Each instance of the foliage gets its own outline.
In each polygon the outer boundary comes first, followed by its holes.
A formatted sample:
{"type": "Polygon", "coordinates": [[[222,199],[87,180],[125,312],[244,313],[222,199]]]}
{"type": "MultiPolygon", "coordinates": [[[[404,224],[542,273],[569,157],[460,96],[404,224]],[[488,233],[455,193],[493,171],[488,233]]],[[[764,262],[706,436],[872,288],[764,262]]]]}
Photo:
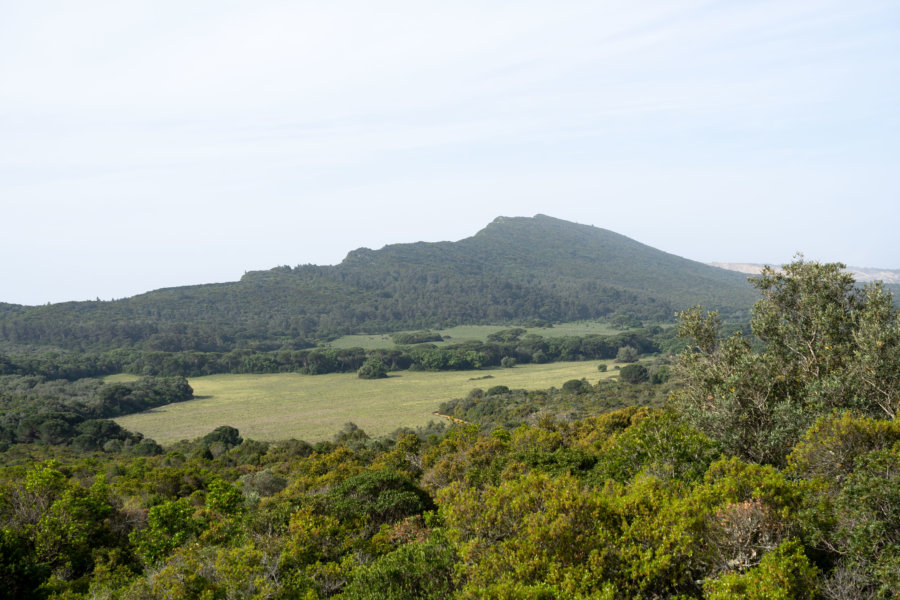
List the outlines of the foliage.
{"type": "Polygon", "coordinates": [[[102,416],[113,417],[172,402],[190,398],[189,387],[182,378],[215,374],[282,373],[293,372],[313,375],[340,372],[356,372],[367,363],[376,366],[380,362],[387,371],[410,369],[445,370],[462,370],[525,364],[614,358],[621,347],[631,346],[644,353],[657,352],[670,341],[675,329],[656,326],[612,335],[554,336],[546,338],[534,333],[522,337],[501,334],[502,341],[486,341],[474,340],[440,346],[426,344],[416,347],[377,348],[365,350],[359,347],[264,350],[259,348],[239,348],[225,352],[193,351],[174,352],[130,349],[122,349],[95,354],[68,352],[22,352],[14,354],[0,354],[0,375],[37,376],[42,381],[71,381],[120,373],[160,378],[158,382],[146,384],[150,387],[170,386],[169,399],[155,397],[144,390],[135,390],[133,382],[112,384],[103,392],[107,395],[99,408],[102,416]]]}
{"type": "Polygon", "coordinates": [[[258,444],[225,427],[209,434],[228,448],[215,456],[197,452],[209,439],[180,444],[161,456],[79,455],[70,447],[63,462],[0,468],[0,576],[17,597],[118,598],[212,597],[479,598],[821,597],[889,597],[896,587],[900,522],[900,448],[893,423],[841,413],[820,419],[793,449],[787,470],[720,456],[719,447],[672,412],[634,407],[577,421],[549,421],[480,433],[478,426],[459,425],[441,437],[420,437],[408,432],[378,441],[351,424],[332,442],[312,446],[300,443],[258,444]]]}
{"type": "Polygon", "coordinates": [[[725,600],[737,598],[751,600],[814,600],[817,596],[817,580],[818,570],[809,562],[800,543],[794,540],[785,542],[764,556],[759,565],[744,573],[731,573],[706,583],[704,587],[710,600],[725,600]]]}
{"type": "Polygon", "coordinates": [[[415,515],[434,508],[433,503],[428,495],[405,477],[390,470],[365,472],[347,479],[331,490],[323,500],[326,512],[344,521],[364,522],[367,528],[377,530],[380,525],[392,523],[408,516],[415,515]]]}
{"type": "Polygon", "coordinates": [[[728,453],[763,463],[783,464],[790,448],[817,417],[836,409],[852,408],[868,415],[894,418],[900,398],[896,368],[900,354],[897,312],[889,295],[877,284],[864,290],[856,289],[852,277],[842,271],[843,265],[805,262],[800,258],[777,271],[768,267],[753,283],[763,294],[755,306],[751,324],[755,335],[765,344],[765,351],[757,354],[739,333],[723,340],[718,337],[719,321],[715,314],[704,316],[698,308],[681,314],[681,332],[691,340],[691,347],[680,355],[679,372],[685,387],[674,396],[676,404],[693,424],[720,442],[728,453]]]}
{"type": "Polygon", "coordinates": [[[404,332],[393,334],[391,337],[395,344],[404,345],[443,341],[443,337],[438,333],[426,330],[422,331],[410,332],[404,332]]]}
{"type": "Polygon", "coordinates": [[[632,384],[637,384],[649,380],[649,372],[645,366],[637,364],[628,364],[619,371],[619,375],[622,381],[632,384]]]}
{"type": "Polygon", "coordinates": [[[376,359],[367,359],[358,370],[357,373],[358,377],[362,379],[378,379],[387,377],[387,368],[384,363],[376,359]]]}
{"type": "Polygon", "coordinates": [[[344,590],[342,597],[348,600],[442,600],[451,596],[454,589],[453,568],[457,560],[453,547],[437,533],[427,540],[422,542],[417,541],[403,545],[379,558],[371,564],[361,567],[355,571],[352,579],[344,590]]]}
{"type": "Polygon", "coordinates": [[[635,347],[631,346],[624,346],[619,348],[616,355],[616,362],[625,363],[632,363],[638,360],[638,351],[635,347]]]}
{"type": "MultiPolygon", "coordinates": [[[[570,379],[559,389],[526,391],[498,385],[441,407],[459,420],[447,432],[402,430],[377,439],[350,422],[331,441],[263,443],[247,439],[229,425],[151,456],[95,451],[86,443],[49,444],[75,430],[86,437],[120,434],[84,418],[108,383],[78,380],[62,382],[18,374],[4,381],[6,416],[16,424],[6,445],[0,480],[0,581],[15,598],[98,598],[644,598],[892,598],[900,582],[900,430],[885,408],[893,405],[891,370],[898,370],[889,331],[876,335],[872,322],[890,328],[894,318],[879,293],[848,288],[838,270],[802,264],[787,269],[788,279],[758,283],[765,293],[754,324],[764,346],[762,354],[740,335],[720,340],[716,320],[694,311],[684,315],[693,346],[681,359],[682,381],[662,384],[570,379]],[[677,401],[665,411],[637,405],[671,392],[677,401]],[[34,413],[35,399],[47,399],[48,411],[34,413]],[[863,362],[886,378],[873,380],[863,362]],[[824,276],[824,282],[788,280],[824,276]]],[[[515,342],[534,349],[545,342],[524,334],[515,342]]],[[[108,398],[128,398],[141,387],[135,384],[127,394],[114,388],[108,398]]],[[[650,376],[666,366],[663,358],[647,369],[650,376]]]]}
{"type": "Polygon", "coordinates": [[[161,378],[142,378],[130,383],[105,384],[94,379],[66,380],[48,380],[39,376],[2,376],[0,380],[0,439],[10,443],[38,443],[50,445],[70,444],[83,451],[106,450],[135,452],[141,454],[158,452],[156,444],[124,429],[115,423],[103,418],[142,410],[192,398],[194,392],[183,377],[161,378]]]}
{"type": "Polygon", "coordinates": [[[632,479],[641,472],[649,473],[660,479],[668,480],[697,481],[701,479],[711,463],[720,455],[717,445],[708,438],[680,421],[676,415],[665,411],[651,411],[630,419],[629,426],[601,441],[603,451],[593,470],[592,477],[600,483],[609,479],[624,482],[632,479]]]}
{"type": "Polygon", "coordinates": [[[202,523],[194,517],[195,509],[186,497],[175,500],[167,501],[150,508],[147,514],[147,528],[133,531],[131,535],[131,541],[134,545],[136,554],[149,564],[154,564],[170,555],[174,549],[179,547],[201,531],[202,523]]]}
{"type": "Polygon", "coordinates": [[[513,428],[523,424],[535,425],[541,420],[558,421],[568,421],[583,419],[632,405],[662,405],[671,388],[670,386],[655,386],[644,383],[633,384],[607,380],[601,380],[594,386],[582,379],[573,379],[564,383],[561,389],[528,391],[524,390],[511,390],[506,386],[495,386],[484,392],[479,389],[472,390],[467,396],[442,403],[437,412],[468,422],[479,424],[486,432],[497,426],[513,428]]]}

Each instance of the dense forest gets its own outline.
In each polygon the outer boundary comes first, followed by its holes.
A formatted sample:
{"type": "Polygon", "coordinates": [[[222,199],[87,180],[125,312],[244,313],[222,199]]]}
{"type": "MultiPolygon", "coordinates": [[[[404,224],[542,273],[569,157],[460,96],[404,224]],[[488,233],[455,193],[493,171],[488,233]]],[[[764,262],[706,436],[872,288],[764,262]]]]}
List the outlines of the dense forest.
{"type": "MultiPolygon", "coordinates": [[[[900,323],[892,299],[879,284],[860,289],[839,266],[796,261],[780,271],[768,270],[753,283],[761,296],[753,311],[752,331],[724,335],[717,315],[695,309],[681,312],[679,329],[686,346],[671,366],[660,361],[608,385],[572,380],[556,391],[479,390],[443,407],[463,422],[373,439],[350,423],[330,441],[265,443],[244,439],[234,427],[220,427],[200,439],[149,452],[123,452],[127,439],[96,450],[33,440],[8,444],[0,471],[0,581],[8,597],[73,599],[230,598],[685,598],[824,599],[895,598],[900,583],[900,323]]],[[[98,405],[91,389],[71,390],[69,404],[88,417],[122,410],[112,399],[129,401],[191,393],[179,379],[148,379],[123,386],[98,405]]],[[[49,382],[36,382],[33,397],[50,395],[49,382]]],[[[30,375],[6,375],[20,392],[30,375]]]]}
{"type": "Polygon", "coordinates": [[[699,303],[745,321],[754,296],[743,275],[697,263],[649,247],[609,231],[539,215],[533,218],[499,218],[474,236],[457,242],[397,244],[379,250],[355,249],[337,266],[301,265],[247,273],[237,282],[163,289],[115,301],[71,302],[31,307],[0,303],[0,349],[58,349],[102,351],[123,348],[163,351],[229,352],[236,349],[299,350],[343,334],[441,328],[462,324],[539,324],[621,316],[656,322],[671,322],[675,311],[699,303]]]}

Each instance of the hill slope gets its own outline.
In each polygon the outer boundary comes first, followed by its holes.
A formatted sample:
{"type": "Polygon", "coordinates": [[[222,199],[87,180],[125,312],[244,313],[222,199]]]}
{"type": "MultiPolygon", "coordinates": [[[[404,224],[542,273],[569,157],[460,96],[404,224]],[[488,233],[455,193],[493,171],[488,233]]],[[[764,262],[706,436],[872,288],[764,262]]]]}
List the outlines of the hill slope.
{"type": "Polygon", "coordinates": [[[376,251],[363,248],[350,252],[340,265],[284,267],[248,273],[238,282],[169,288],[111,302],[74,302],[36,307],[5,305],[0,313],[0,341],[8,344],[31,344],[78,348],[104,348],[132,346],[169,351],[186,349],[223,350],[250,343],[272,347],[304,345],[309,339],[354,332],[372,332],[478,323],[511,323],[531,320],[560,321],[602,317],[618,313],[653,319],[670,319],[674,311],[697,303],[737,315],[746,311],[756,296],[746,281],[746,276],[671,255],[609,231],[539,215],[532,218],[498,218],[474,236],[457,242],[394,244],[376,251]]]}

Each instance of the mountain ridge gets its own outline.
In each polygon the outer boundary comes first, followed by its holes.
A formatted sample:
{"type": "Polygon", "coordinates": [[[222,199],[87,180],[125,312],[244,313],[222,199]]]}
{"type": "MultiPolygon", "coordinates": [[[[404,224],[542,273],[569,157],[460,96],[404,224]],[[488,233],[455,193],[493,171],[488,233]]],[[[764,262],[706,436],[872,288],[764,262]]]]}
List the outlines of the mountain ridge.
{"type": "Polygon", "coordinates": [[[698,303],[735,317],[746,316],[755,296],[745,276],[663,252],[615,232],[541,215],[533,217],[499,217],[473,235],[458,241],[389,244],[378,250],[359,248],[349,252],[341,263],[331,266],[302,265],[247,272],[239,281],[164,288],[113,301],[72,302],[33,307],[0,307],[0,343],[82,348],[138,347],[164,351],[229,349],[248,344],[290,348],[348,333],[373,333],[457,325],[571,321],[623,314],[650,321],[671,320],[675,311],[698,303]]]}

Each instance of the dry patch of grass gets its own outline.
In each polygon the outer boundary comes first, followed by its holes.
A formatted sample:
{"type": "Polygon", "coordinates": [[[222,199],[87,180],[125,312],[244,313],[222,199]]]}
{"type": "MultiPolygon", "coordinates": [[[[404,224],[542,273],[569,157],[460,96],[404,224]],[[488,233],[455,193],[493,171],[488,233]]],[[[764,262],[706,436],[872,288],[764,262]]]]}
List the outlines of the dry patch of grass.
{"type": "Polygon", "coordinates": [[[418,427],[438,418],[432,414],[441,402],[466,395],[471,389],[505,385],[511,388],[538,389],[561,386],[566,380],[586,378],[591,382],[618,374],[612,368],[606,373],[598,373],[597,366],[602,360],[518,366],[511,369],[494,369],[474,371],[432,372],[401,371],[381,380],[361,380],[354,374],[330,374],[313,376],[293,374],[249,375],[216,375],[189,379],[197,399],[115,419],[119,424],[165,445],[184,439],[192,439],[204,435],[220,425],[236,426],[245,437],[261,440],[275,440],[293,438],[315,441],[331,438],[346,422],[352,421],[373,436],[385,435],[400,427],[418,427]]]}

